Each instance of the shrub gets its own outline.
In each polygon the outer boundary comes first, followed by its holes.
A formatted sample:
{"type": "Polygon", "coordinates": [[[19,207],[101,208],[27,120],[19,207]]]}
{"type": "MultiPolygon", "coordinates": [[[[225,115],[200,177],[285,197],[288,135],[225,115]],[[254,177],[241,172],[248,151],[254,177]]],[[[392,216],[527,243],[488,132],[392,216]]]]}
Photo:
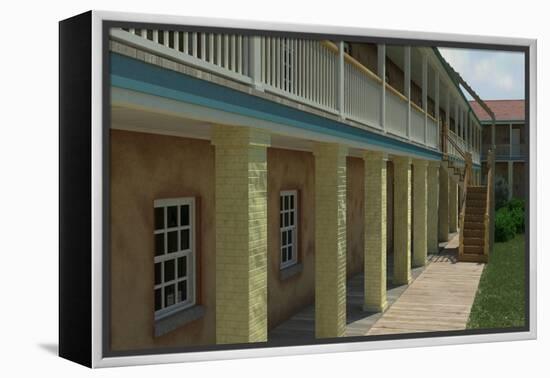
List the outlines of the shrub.
{"type": "Polygon", "coordinates": [[[495,241],[499,242],[503,242],[507,241],[511,239],[515,236],[517,227],[516,222],[513,217],[511,212],[505,206],[496,211],[495,218],[495,241]]]}
{"type": "Polygon", "coordinates": [[[524,211],[525,204],[524,200],[518,199],[513,199],[507,203],[505,208],[507,209],[514,223],[516,233],[523,233],[525,229],[525,209],[524,211]]]}
{"type": "Polygon", "coordinates": [[[495,192],[495,211],[505,206],[508,200],[508,184],[506,180],[501,176],[496,176],[494,184],[495,192]]]}

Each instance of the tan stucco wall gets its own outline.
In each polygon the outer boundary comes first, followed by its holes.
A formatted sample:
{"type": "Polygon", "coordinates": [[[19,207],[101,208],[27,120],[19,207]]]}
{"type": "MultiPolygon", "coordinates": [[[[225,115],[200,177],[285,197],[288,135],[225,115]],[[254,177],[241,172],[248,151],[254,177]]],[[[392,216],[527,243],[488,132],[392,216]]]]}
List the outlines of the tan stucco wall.
{"type": "MultiPolygon", "coordinates": [[[[132,350],[148,348],[215,344],[215,274],[214,169],[214,148],[209,141],[116,130],[111,130],[111,346],[113,350],[132,350]],[[199,292],[197,300],[206,309],[204,317],[159,337],[154,337],[153,282],[153,203],[154,199],[192,196],[197,198],[198,236],[199,292]]],[[[271,329],[314,301],[315,282],[314,207],[315,163],[313,153],[272,148],[268,148],[268,328],[271,329]],[[279,225],[279,191],[293,189],[299,191],[299,258],[304,270],[284,281],[280,276],[279,225]]],[[[362,272],[364,255],[364,163],[362,158],[347,157],[347,276],[362,272]]],[[[392,191],[393,171],[388,163],[388,247],[392,246],[392,191]]]]}
{"type": "Polygon", "coordinates": [[[314,157],[312,153],[306,152],[269,148],[267,153],[268,169],[268,310],[268,329],[272,328],[286,320],[303,307],[314,302],[315,263],[314,258],[315,249],[314,242],[314,157]],[[279,196],[281,190],[298,190],[298,237],[299,249],[298,262],[302,264],[304,270],[283,281],[280,274],[280,235],[279,212],[279,196]]]}
{"type": "Polygon", "coordinates": [[[208,344],[215,344],[215,269],[205,268],[215,266],[214,233],[214,150],[209,141],[123,131],[111,130],[111,137],[111,341],[112,350],[128,350],[146,348],[208,344]],[[198,248],[198,264],[204,268],[200,270],[198,301],[206,308],[204,317],[159,337],[154,337],[153,277],[153,203],[154,199],[181,197],[194,196],[199,199],[196,211],[200,230],[197,239],[200,244],[198,248]]]}
{"type": "Polygon", "coordinates": [[[363,271],[364,255],[364,224],[365,220],[364,211],[364,160],[360,158],[348,157],[347,162],[347,218],[346,222],[347,226],[347,264],[346,262],[347,278],[363,271]]]}

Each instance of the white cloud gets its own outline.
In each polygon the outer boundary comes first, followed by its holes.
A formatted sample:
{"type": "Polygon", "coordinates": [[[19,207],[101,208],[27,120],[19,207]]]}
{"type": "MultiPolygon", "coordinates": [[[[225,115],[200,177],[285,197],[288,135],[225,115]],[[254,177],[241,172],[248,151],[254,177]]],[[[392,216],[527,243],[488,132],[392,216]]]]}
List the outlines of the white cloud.
{"type": "Polygon", "coordinates": [[[453,67],[470,85],[482,98],[489,99],[524,98],[524,66],[523,55],[520,53],[496,51],[461,49],[446,49],[439,49],[444,57],[453,67]]]}

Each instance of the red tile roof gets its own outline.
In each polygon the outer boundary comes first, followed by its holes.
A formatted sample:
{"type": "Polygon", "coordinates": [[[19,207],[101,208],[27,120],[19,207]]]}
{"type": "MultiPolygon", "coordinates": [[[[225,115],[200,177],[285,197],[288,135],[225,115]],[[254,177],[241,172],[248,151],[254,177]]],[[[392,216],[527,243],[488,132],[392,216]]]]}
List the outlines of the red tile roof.
{"type": "MultiPolygon", "coordinates": [[[[525,100],[484,100],[484,101],[494,113],[497,121],[500,120],[525,120],[525,100]]],[[[476,101],[470,101],[471,107],[481,122],[491,120],[490,116],[486,113],[476,101]]]]}

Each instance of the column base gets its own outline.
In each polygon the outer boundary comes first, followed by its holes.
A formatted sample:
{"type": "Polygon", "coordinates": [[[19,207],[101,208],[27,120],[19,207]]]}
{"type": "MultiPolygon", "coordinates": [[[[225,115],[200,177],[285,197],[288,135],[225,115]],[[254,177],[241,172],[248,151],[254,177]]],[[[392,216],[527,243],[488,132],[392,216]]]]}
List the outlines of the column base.
{"type": "Polygon", "coordinates": [[[409,280],[404,280],[402,281],[393,279],[392,282],[395,285],[401,286],[402,285],[408,285],[412,282],[412,278],[407,279],[409,280]]]}
{"type": "Polygon", "coordinates": [[[386,300],[382,305],[368,305],[364,304],[363,307],[363,311],[367,312],[371,312],[375,313],[384,312],[388,309],[388,304],[386,300]]]}

